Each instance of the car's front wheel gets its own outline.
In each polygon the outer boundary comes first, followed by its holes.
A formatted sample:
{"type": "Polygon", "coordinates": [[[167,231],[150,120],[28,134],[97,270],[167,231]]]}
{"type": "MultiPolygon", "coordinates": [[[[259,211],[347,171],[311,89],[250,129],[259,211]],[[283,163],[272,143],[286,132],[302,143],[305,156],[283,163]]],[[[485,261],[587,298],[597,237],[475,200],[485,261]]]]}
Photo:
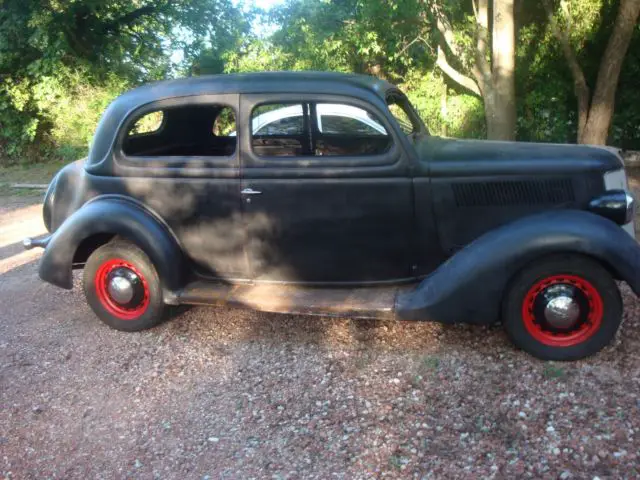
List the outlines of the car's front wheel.
{"type": "Polygon", "coordinates": [[[575,360],[595,354],[611,342],[621,324],[623,311],[622,302],[619,290],[610,273],[600,264],[586,257],[575,255],[559,255],[547,258],[524,269],[513,279],[503,305],[503,323],[507,333],[516,346],[543,360],[575,360]]]}
{"type": "Polygon", "coordinates": [[[83,278],[84,290],[87,301],[97,316],[108,325],[116,329],[126,331],[139,331],[153,327],[163,320],[166,308],[164,304],[160,279],[153,264],[145,253],[135,245],[123,240],[116,240],[99,247],[89,257],[85,265],[83,278]]]}

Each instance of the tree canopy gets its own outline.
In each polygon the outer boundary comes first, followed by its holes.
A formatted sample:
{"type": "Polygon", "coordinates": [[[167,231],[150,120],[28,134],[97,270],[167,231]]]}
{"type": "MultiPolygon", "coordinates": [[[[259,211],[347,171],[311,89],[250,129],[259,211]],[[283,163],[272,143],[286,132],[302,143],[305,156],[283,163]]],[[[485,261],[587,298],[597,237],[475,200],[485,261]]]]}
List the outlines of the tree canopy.
{"type": "Polygon", "coordinates": [[[506,138],[534,141],[574,142],[579,139],[584,111],[584,91],[576,87],[576,64],[588,89],[587,114],[602,102],[597,93],[607,63],[618,37],[628,36],[628,47],[619,58],[619,77],[608,94],[614,116],[604,130],[604,142],[627,148],[640,149],[640,92],[636,87],[640,69],[640,28],[633,10],[640,0],[547,0],[540,2],[513,0],[288,0],[267,12],[224,0],[0,0],[0,156],[5,162],[25,158],[43,159],[49,156],[75,157],[86,150],[100,113],[115,95],[140,83],[164,78],[211,73],[269,70],[327,70],[373,74],[398,84],[407,92],[434,135],[506,138]],[[506,112],[507,127],[498,135],[491,117],[506,112]],[[505,17],[505,6],[513,21],[512,27],[498,31],[505,17]],[[509,89],[512,84],[515,90],[494,105],[492,97],[509,89]],[[512,58],[513,71],[503,78],[508,59],[512,58]],[[512,52],[505,57],[508,38],[514,38],[512,52]],[[619,23],[620,12],[625,12],[627,23],[619,23]],[[255,29],[259,19],[270,27],[255,29]]]}

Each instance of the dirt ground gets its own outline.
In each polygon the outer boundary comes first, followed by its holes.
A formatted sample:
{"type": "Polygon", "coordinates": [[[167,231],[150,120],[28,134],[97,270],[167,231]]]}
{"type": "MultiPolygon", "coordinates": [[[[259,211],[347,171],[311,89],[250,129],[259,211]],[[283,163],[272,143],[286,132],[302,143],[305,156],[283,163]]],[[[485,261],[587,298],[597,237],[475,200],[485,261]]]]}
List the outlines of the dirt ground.
{"type": "Polygon", "coordinates": [[[77,276],[74,291],[63,291],[38,280],[36,251],[22,252],[20,238],[44,232],[34,197],[4,197],[0,199],[0,468],[5,478],[139,478],[143,479],[286,478],[598,478],[639,478],[640,469],[640,302],[625,288],[626,318],[615,343],[593,358],[575,363],[544,363],[514,349],[499,328],[333,319],[267,314],[235,309],[194,308],[154,330],[132,335],[111,330],[96,319],[84,302],[77,276]]]}

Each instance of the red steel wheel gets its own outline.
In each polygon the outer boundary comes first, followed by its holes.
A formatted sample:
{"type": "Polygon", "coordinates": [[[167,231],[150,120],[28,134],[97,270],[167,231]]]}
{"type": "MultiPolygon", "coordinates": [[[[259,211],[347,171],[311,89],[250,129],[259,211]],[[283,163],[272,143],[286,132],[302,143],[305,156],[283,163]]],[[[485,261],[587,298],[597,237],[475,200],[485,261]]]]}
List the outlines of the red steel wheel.
{"type": "Polygon", "coordinates": [[[527,331],[537,340],[546,345],[561,347],[568,347],[580,344],[592,337],[600,328],[604,313],[604,309],[602,297],[593,285],[583,278],[573,275],[556,275],[544,279],[536,283],[529,291],[525,297],[522,307],[522,317],[527,331]]]}
{"type": "Polygon", "coordinates": [[[149,304],[149,289],[146,279],[132,263],[119,258],[111,258],[101,264],[95,274],[95,286],[98,299],[109,313],[123,320],[133,320],[144,314],[149,304]]]}
{"type": "Polygon", "coordinates": [[[170,311],[164,301],[162,285],[155,267],[147,255],[137,246],[123,239],[117,239],[99,247],[90,255],[85,265],[83,277],[83,285],[85,296],[94,313],[104,322],[111,327],[119,330],[131,332],[145,330],[161,323],[170,311]]]}
{"type": "Polygon", "coordinates": [[[566,253],[546,256],[522,268],[510,281],[503,300],[502,311],[502,322],[508,336],[515,345],[540,359],[565,361],[585,358],[598,352],[612,341],[622,321],[623,307],[621,295],[612,273],[602,264],[591,258],[582,255],[566,253]]]}

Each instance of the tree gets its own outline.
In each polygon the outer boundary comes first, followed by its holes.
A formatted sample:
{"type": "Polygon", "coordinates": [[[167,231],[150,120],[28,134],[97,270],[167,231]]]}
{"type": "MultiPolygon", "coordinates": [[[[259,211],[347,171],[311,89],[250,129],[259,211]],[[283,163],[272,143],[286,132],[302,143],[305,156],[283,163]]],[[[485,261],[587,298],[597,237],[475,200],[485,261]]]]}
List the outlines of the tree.
{"type": "Polygon", "coordinates": [[[488,0],[472,0],[474,9],[475,24],[470,33],[475,37],[475,42],[459,40],[442,2],[429,2],[429,11],[437,29],[441,33],[437,49],[437,65],[451,80],[482,98],[484,103],[488,139],[514,140],[516,127],[515,81],[515,45],[514,0],[493,0],[491,7],[488,0]],[[453,55],[456,63],[470,71],[470,75],[462,72],[448,61],[448,55],[453,55]],[[463,45],[471,45],[467,49],[463,45]]]}
{"type": "Polygon", "coordinates": [[[574,90],[578,106],[578,143],[593,144],[606,144],[613,115],[617,86],[623,62],[627,52],[640,12],[640,0],[621,0],[618,11],[608,43],[600,62],[594,89],[592,95],[583,70],[579,62],[569,37],[570,22],[567,17],[567,9],[560,8],[558,14],[561,18],[560,23],[556,17],[554,9],[549,0],[544,0],[544,4],[552,30],[561,47],[574,81],[574,90]]]}
{"type": "Polygon", "coordinates": [[[0,153],[16,156],[26,145],[39,144],[66,149],[71,157],[86,149],[99,115],[109,101],[124,89],[141,82],[174,76],[179,70],[187,71],[204,50],[222,57],[226,48],[231,48],[247,27],[247,21],[229,0],[81,0],[0,0],[0,153]],[[170,59],[177,51],[182,53],[183,63],[178,65],[170,59]]]}
{"type": "Polygon", "coordinates": [[[282,53],[287,67],[294,70],[305,69],[344,71],[371,74],[399,82],[409,66],[422,63],[429,55],[421,33],[424,26],[420,16],[423,8],[419,0],[330,0],[320,2],[316,0],[291,0],[272,10],[270,19],[279,27],[267,41],[282,53]]]}

